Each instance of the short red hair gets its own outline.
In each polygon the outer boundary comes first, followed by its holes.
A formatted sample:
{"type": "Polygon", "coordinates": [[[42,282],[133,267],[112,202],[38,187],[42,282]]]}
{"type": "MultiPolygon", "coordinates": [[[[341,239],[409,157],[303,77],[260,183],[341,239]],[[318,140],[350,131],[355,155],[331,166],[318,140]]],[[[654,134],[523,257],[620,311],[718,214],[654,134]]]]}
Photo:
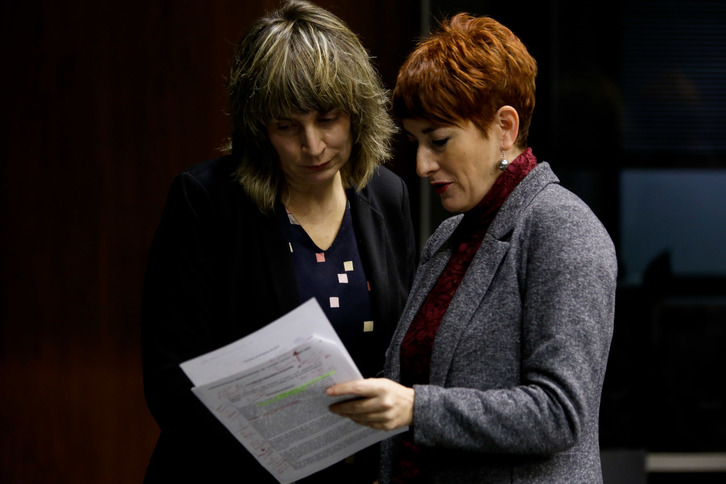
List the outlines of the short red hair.
{"type": "Polygon", "coordinates": [[[420,42],[410,54],[399,71],[393,95],[393,109],[397,119],[419,118],[428,120],[434,123],[460,125],[469,119],[485,134],[499,108],[508,104],[516,109],[520,120],[519,133],[515,144],[522,148],[526,147],[529,128],[535,103],[535,80],[537,72],[536,62],[523,44],[508,28],[490,17],[475,17],[461,12],[449,20],[442,22],[438,30],[420,42]]]}

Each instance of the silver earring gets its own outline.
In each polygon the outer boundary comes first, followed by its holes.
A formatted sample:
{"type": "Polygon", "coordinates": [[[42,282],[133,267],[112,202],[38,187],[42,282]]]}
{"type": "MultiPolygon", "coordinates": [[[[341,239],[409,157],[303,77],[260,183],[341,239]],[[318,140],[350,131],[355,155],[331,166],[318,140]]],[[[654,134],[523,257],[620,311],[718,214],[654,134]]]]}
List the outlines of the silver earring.
{"type": "Polygon", "coordinates": [[[509,162],[505,157],[505,153],[503,151],[502,153],[502,159],[499,161],[498,166],[499,170],[504,171],[506,171],[510,163],[509,162]]]}

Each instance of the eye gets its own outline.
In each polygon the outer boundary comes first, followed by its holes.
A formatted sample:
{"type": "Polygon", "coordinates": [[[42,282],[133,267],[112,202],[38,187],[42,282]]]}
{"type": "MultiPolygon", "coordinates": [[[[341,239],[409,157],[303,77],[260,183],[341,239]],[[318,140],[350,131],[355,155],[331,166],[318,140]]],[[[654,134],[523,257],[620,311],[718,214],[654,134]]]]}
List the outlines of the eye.
{"type": "Polygon", "coordinates": [[[432,140],[431,143],[436,147],[442,147],[446,145],[450,138],[446,137],[442,138],[440,138],[432,140]]]}
{"type": "Polygon", "coordinates": [[[271,129],[281,133],[285,133],[292,132],[296,126],[296,124],[294,121],[286,119],[281,119],[279,120],[274,120],[271,124],[271,129]]]}
{"type": "Polygon", "coordinates": [[[332,123],[338,118],[338,114],[335,112],[328,112],[330,113],[325,113],[321,115],[318,119],[318,122],[322,124],[328,124],[332,123]]]}

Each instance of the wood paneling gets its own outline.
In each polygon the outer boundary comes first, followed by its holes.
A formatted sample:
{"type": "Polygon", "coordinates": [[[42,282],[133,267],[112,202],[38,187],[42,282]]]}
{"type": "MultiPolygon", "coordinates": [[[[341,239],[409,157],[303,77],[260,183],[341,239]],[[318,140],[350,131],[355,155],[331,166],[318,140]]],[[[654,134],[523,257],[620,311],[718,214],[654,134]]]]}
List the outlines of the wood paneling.
{"type": "MultiPolygon", "coordinates": [[[[189,165],[217,156],[229,130],[223,82],[233,44],[249,21],[278,4],[274,1],[54,1],[29,0],[0,3],[0,47],[5,66],[0,101],[0,234],[2,285],[0,333],[0,481],[11,483],[140,483],[158,432],[143,399],[139,352],[139,308],[145,258],[172,176],[189,165]]],[[[391,87],[397,68],[418,32],[418,1],[320,2],[349,22],[375,56],[386,83],[391,87]]]]}

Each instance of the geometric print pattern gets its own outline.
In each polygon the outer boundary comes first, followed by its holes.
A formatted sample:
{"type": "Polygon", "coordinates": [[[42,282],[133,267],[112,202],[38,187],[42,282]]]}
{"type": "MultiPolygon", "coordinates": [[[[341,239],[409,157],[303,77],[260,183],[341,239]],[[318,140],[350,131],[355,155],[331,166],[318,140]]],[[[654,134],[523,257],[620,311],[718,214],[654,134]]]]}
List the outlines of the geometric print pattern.
{"type": "Polygon", "coordinates": [[[368,333],[374,331],[375,325],[371,317],[370,304],[370,284],[366,279],[360,259],[353,230],[349,203],[348,205],[341,226],[332,245],[324,251],[317,247],[304,230],[291,211],[286,208],[288,223],[289,249],[292,254],[301,302],[315,296],[332,324],[343,340],[343,335],[354,337],[361,332],[368,333]]]}

